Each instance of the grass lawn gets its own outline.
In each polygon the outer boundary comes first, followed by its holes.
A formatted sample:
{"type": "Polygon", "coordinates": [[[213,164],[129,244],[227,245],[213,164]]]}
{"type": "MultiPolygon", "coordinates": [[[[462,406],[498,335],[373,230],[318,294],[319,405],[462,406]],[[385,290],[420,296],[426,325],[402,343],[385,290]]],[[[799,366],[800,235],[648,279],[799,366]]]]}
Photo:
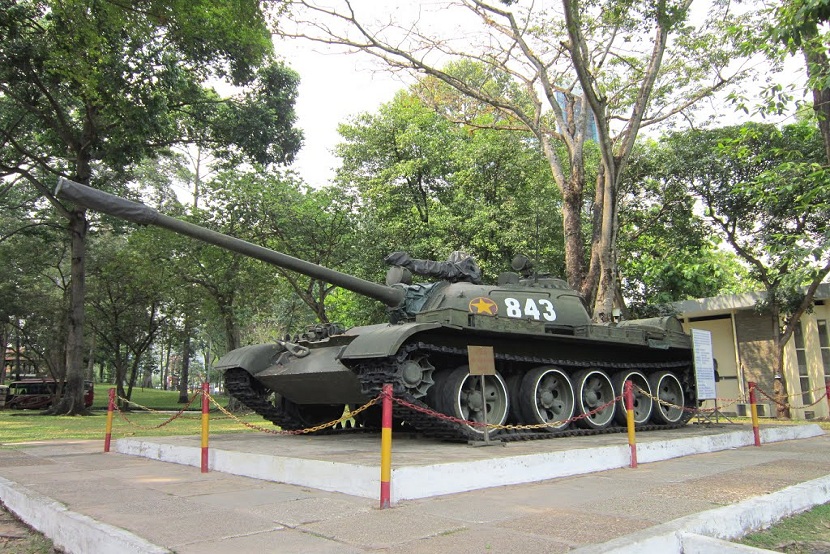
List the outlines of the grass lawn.
{"type": "MultiPolygon", "coordinates": [[[[132,390],[131,401],[143,406],[158,410],[173,410],[178,411],[184,406],[178,403],[179,391],[164,390],[149,388],[144,389],[136,387],[132,390]]],[[[108,402],[108,390],[114,386],[107,384],[96,384],[94,387],[94,394],[93,409],[101,409],[106,410],[108,402]]],[[[191,405],[190,409],[197,411],[201,409],[199,404],[196,402],[191,405]]],[[[223,405],[227,403],[227,399],[217,398],[223,405]]],[[[192,393],[187,397],[192,398],[192,393]]]]}
{"type": "MultiPolygon", "coordinates": [[[[5,446],[16,443],[60,439],[104,439],[106,428],[106,411],[95,411],[91,416],[58,416],[44,415],[36,411],[0,410],[0,445],[5,446]]],[[[112,434],[113,439],[131,436],[161,436],[186,435],[201,436],[201,414],[189,412],[160,427],[173,416],[176,412],[162,413],[140,412],[135,411],[123,415],[114,414],[112,434]]],[[[255,432],[244,425],[217,412],[211,412],[210,417],[210,434],[239,432],[255,432]]],[[[248,414],[239,418],[248,423],[272,430],[277,428],[255,414],[248,414]]]]}
{"type": "Polygon", "coordinates": [[[790,553],[802,553],[827,552],[827,547],[830,543],[830,505],[826,504],[818,506],[807,512],[787,518],[766,530],[750,534],[741,539],[740,543],[758,548],[790,553]]]}
{"type": "MultiPolygon", "coordinates": [[[[96,385],[93,407],[89,416],[57,416],[45,415],[35,410],[0,410],[0,445],[7,446],[17,443],[58,439],[104,439],[106,430],[106,413],[109,385],[96,385]]],[[[117,411],[113,417],[112,439],[130,436],[161,436],[184,435],[201,436],[201,400],[197,399],[190,405],[189,409],[168,423],[185,405],[178,404],[178,392],[135,388],[131,400],[140,406],[163,412],[146,411],[138,407],[124,414],[117,411]]],[[[210,433],[258,432],[223,414],[212,405],[210,417],[210,433]]],[[[248,413],[237,417],[242,421],[269,430],[278,429],[256,414],[248,413]]],[[[216,400],[224,407],[227,403],[227,397],[216,396],[216,400]]]]}

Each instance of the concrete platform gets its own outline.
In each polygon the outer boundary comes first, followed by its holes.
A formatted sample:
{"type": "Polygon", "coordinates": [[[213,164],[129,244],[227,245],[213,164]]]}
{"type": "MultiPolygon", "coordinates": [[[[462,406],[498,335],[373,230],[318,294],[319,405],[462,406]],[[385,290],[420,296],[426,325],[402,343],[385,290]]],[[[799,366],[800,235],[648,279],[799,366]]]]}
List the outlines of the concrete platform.
{"type": "MultiPolygon", "coordinates": [[[[391,501],[396,502],[501,486],[534,482],[630,466],[630,450],[625,433],[605,435],[504,443],[478,447],[419,438],[393,438],[391,501]]],[[[378,498],[380,486],[380,436],[375,434],[326,437],[283,435],[242,434],[211,436],[209,450],[209,470],[369,498],[378,498]]],[[[754,445],[754,436],[751,427],[738,425],[689,425],[681,429],[637,433],[637,457],[640,464],[754,445]]],[[[163,438],[119,439],[115,444],[116,452],[168,462],[199,467],[201,462],[200,437],[167,437],[163,438]]],[[[824,434],[818,425],[763,427],[761,434],[764,443],[815,437],[824,434]]]]}
{"type": "MultiPolygon", "coordinates": [[[[70,554],[163,553],[191,554],[280,552],[350,554],[368,553],[433,554],[437,552],[488,554],[493,552],[714,554],[767,552],[724,542],[816,505],[830,502],[830,438],[816,426],[766,426],[763,447],[740,446],[752,442],[747,428],[689,426],[683,430],[640,435],[640,467],[631,470],[617,450],[627,451],[625,434],[479,448],[413,439],[393,440],[393,469],[430,472],[421,483],[424,493],[399,491],[392,509],[378,509],[377,486],[366,497],[216,471],[203,474],[198,469],[197,439],[123,440],[122,446],[145,444],[146,453],[176,453],[182,463],[166,463],[147,457],[102,452],[102,441],[50,441],[0,446],[0,501],[70,554]],[[464,485],[489,487],[455,493],[440,492],[449,488],[444,472],[452,472],[464,485]],[[498,486],[481,474],[492,469],[503,481],[520,483],[498,486]],[[547,465],[552,472],[570,475],[538,481],[547,465]],[[419,495],[411,500],[402,499],[403,494],[419,495]]],[[[216,465],[229,452],[225,464],[243,463],[245,470],[271,474],[284,462],[303,475],[306,467],[345,469],[349,475],[367,472],[372,480],[379,480],[378,437],[282,437],[245,435],[211,437],[216,465]],[[260,465],[244,462],[245,455],[231,447],[245,443],[260,465]]],[[[344,488],[366,489],[334,476],[344,488]]],[[[397,478],[408,479],[405,471],[393,475],[393,489],[397,478]]]]}

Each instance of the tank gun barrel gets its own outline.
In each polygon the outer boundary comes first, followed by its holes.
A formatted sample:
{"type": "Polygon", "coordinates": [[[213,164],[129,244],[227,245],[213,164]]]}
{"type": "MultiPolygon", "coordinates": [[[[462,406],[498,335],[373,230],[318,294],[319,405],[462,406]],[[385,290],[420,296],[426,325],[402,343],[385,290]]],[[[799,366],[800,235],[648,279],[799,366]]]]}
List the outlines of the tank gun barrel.
{"type": "Polygon", "coordinates": [[[99,212],[144,225],[155,225],[198,240],[269,263],[273,265],[300,273],[378,300],[390,307],[400,306],[406,293],[400,289],[379,284],[321,266],[190,223],[162,214],[150,207],[75,182],[61,177],[55,191],[55,195],[99,212]]]}

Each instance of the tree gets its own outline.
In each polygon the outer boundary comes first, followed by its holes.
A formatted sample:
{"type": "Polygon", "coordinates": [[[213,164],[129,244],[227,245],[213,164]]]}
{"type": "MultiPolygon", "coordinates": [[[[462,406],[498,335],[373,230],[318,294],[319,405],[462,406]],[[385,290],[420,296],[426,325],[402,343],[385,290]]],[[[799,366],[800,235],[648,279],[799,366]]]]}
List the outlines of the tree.
{"type": "Polygon", "coordinates": [[[432,77],[504,116],[493,125],[503,129],[522,129],[536,138],[561,196],[567,280],[586,295],[594,307],[594,319],[605,320],[610,316],[616,285],[617,186],[641,128],[687,112],[697,103],[745,74],[742,67],[732,71],[731,45],[723,41],[724,30],[736,20],[726,3],[713,3],[703,23],[695,27],[690,20],[691,1],[634,3],[610,1],[595,3],[564,0],[560,12],[518,2],[487,3],[481,0],[448,1],[434,8],[443,22],[457,16],[465,31],[459,39],[437,36],[442,26],[417,19],[428,12],[423,5],[411,21],[378,21],[348,0],[322,5],[311,1],[293,0],[277,31],[281,35],[345,47],[374,55],[394,70],[415,71],[432,77]],[[602,160],[591,199],[590,177],[586,169],[586,139],[594,132],[602,160]],[[487,70],[468,72],[454,62],[474,59],[487,70]],[[590,208],[590,222],[582,216],[590,208]]]}
{"type": "MultiPolygon", "coordinates": [[[[26,357],[31,364],[58,380],[65,378],[66,328],[65,298],[68,291],[68,252],[65,244],[60,240],[61,230],[54,213],[30,188],[9,182],[0,192],[0,320],[9,331],[5,337],[14,337],[16,355],[26,357]]],[[[0,344],[5,349],[9,341],[3,340],[0,344]]]]}
{"type": "MultiPolygon", "coordinates": [[[[783,377],[784,349],[801,317],[810,307],[817,287],[830,273],[830,174],[824,163],[824,144],[819,129],[807,121],[779,129],[772,125],[748,124],[738,127],[673,134],[668,140],[676,165],[669,169],[676,179],[684,180],[703,202],[712,225],[749,267],[751,276],[764,286],[766,300],[759,308],[768,312],[775,326],[774,338],[777,355],[773,371],[783,377]]],[[[779,415],[788,415],[780,405],[779,415]]]]}
{"type": "MultiPolygon", "coordinates": [[[[531,254],[544,268],[561,271],[563,267],[561,243],[549,238],[561,234],[561,199],[552,188],[550,175],[533,136],[527,133],[491,129],[492,113],[461,113],[459,93],[449,89],[437,109],[426,104],[413,92],[401,92],[374,114],[363,114],[339,128],[344,140],[336,150],[343,163],[338,172],[338,182],[352,191],[360,208],[360,232],[365,243],[362,267],[358,271],[375,279],[380,277],[379,261],[391,251],[406,250],[419,258],[443,259],[450,251],[463,250],[474,255],[486,275],[494,276],[506,268],[517,253],[531,254]]],[[[419,82],[411,88],[421,89],[419,82]]]]}
{"type": "Polygon", "coordinates": [[[626,302],[620,302],[625,319],[631,319],[673,313],[672,303],[677,301],[751,291],[749,272],[735,254],[722,248],[724,240],[712,232],[710,224],[697,208],[697,198],[685,178],[677,178],[674,172],[690,160],[684,156],[682,162],[672,158],[677,152],[661,141],[648,141],[636,148],[632,155],[627,174],[620,187],[620,205],[621,221],[619,243],[620,255],[621,292],[626,302]]]}
{"type": "Polygon", "coordinates": [[[166,263],[167,255],[158,248],[164,244],[158,240],[159,229],[143,229],[126,236],[101,235],[95,242],[89,265],[90,288],[87,300],[91,308],[90,324],[98,339],[97,343],[114,366],[118,397],[129,399],[139,376],[139,372],[164,320],[168,316],[171,294],[170,287],[174,284],[172,267],[166,263]]]}
{"type": "Polygon", "coordinates": [[[88,220],[83,207],[66,205],[53,196],[51,188],[59,175],[87,184],[97,180],[97,173],[106,168],[121,170],[146,157],[155,156],[171,145],[196,142],[211,147],[222,148],[229,157],[243,153],[262,163],[290,162],[300,145],[300,133],[292,128],[297,75],[271,59],[272,45],[258,1],[248,0],[230,3],[217,0],[196,3],[150,1],[139,4],[102,1],[0,0],[0,176],[21,176],[41,193],[66,220],[72,259],[67,342],[67,393],[54,411],[71,414],[83,412],[83,336],[85,285],[84,260],[88,220]],[[221,99],[212,88],[202,85],[209,80],[248,87],[233,99],[221,99]]]}
{"type": "MultiPolygon", "coordinates": [[[[197,212],[202,224],[229,235],[256,243],[303,260],[332,268],[341,267],[350,256],[350,249],[344,246],[351,235],[351,204],[333,189],[311,190],[290,173],[265,173],[259,169],[223,172],[205,186],[205,208],[197,212]]],[[[328,322],[326,299],[335,287],[318,279],[264,264],[235,253],[220,251],[214,247],[205,247],[200,255],[218,259],[197,265],[204,277],[223,268],[220,278],[199,278],[193,281],[208,289],[227,324],[228,350],[240,346],[238,322],[248,318],[235,315],[239,310],[250,310],[259,303],[261,298],[282,289],[277,285],[278,275],[309,309],[317,321],[328,322]],[[236,298],[239,293],[245,293],[245,298],[236,298]]]]}
{"type": "MultiPolygon", "coordinates": [[[[824,0],[787,0],[772,9],[773,18],[765,21],[763,38],[772,38],[773,44],[783,45],[790,54],[801,53],[804,58],[808,78],[807,85],[812,93],[812,105],[823,140],[825,159],[830,164],[830,82],[830,59],[827,52],[830,39],[826,24],[830,18],[830,5],[824,0]]],[[[775,48],[759,41],[753,44],[771,57],[777,57],[775,48]]]]}

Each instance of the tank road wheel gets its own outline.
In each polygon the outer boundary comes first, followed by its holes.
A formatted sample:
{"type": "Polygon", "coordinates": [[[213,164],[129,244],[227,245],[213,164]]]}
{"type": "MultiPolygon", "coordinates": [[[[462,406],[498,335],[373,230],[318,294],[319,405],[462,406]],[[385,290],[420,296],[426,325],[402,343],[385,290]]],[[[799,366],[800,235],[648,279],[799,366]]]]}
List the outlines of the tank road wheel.
{"type": "Polygon", "coordinates": [[[649,383],[654,396],[661,402],[655,402],[655,406],[653,418],[654,422],[658,424],[671,424],[680,423],[683,419],[686,412],[683,408],[685,405],[685,399],[682,385],[677,377],[672,373],[668,371],[661,371],[653,374],[649,378],[649,383]]]}
{"type": "MultiPolygon", "coordinates": [[[[642,373],[638,371],[622,371],[614,374],[612,378],[615,393],[618,397],[623,394],[624,384],[627,379],[633,382],[634,418],[635,425],[642,425],[648,422],[652,415],[653,407],[653,403],[651,397],[652,392],[647,377],[642,373]]],[[[617,408],[615,412],[615,418],[618,423],[622,425],[627,425],[627,418],[625,406],[625,399],[621,398],[617,404],[617,408]]]]}
{"type": "Polygon", "coordinates": [[[525,374],[522,380],[518,396],[515,401],[519,403],[518,409],[523,415],[522,421],[531,424],[555,424],[542,428],[550,432],[561,430],[568,426],[575,409],[575,399],[572,383],[565,373],[555,367],[538,367],[525,374]]]}
{"type": "Polygon", "coordinates": [[[345,404],[298,404],[285,398],[278,394],[275,394],[275,403],[279,402],[284,412],[299,423],[306,429],[337,420],[344,414],[345,404]]]}
{"type": "Polygon", "coordinates": [[[428,390],[434,385],[433,373],[436,369],[429,361],[427,355],[420,354],[405,360],[399,364],[399,372],[401,380],[409,393],[415,398],[419,399],[425,397],[428,390]]]}
{"type": "MultiPolygon", "coordinates": [[[[442,412],[455,418],[477,422],[484,422],[484,405],[482,401],[481,380],[479,376],[470,376],[468,366],[461,366],[448,374],[440,391],[439,408],[442,412]]],[[[499,372],[494,376],[485,376],[485,391],[487,418],[487,424],[502,425],[507,419],[509,407],[509,398],[506,385],[499,372]]],[[[484,434],[483,427],[466,425],[468,428],[477,433],[484,434]]]]}
{"type": "MultiPolygon", "coordinates": [[[[587,414],[612,401],[615,397],[613,386],[611,380],[605,372],[598,370],[585,370],[577,373],[574,377],[576,400],[576,406],[578,414],[587,414]]],[[[604,429],[612,423],[615,410],[615,403],[612,403],[604,408],[590,415],[577,420],[578,426],[590,429],[604,429]]]]}

